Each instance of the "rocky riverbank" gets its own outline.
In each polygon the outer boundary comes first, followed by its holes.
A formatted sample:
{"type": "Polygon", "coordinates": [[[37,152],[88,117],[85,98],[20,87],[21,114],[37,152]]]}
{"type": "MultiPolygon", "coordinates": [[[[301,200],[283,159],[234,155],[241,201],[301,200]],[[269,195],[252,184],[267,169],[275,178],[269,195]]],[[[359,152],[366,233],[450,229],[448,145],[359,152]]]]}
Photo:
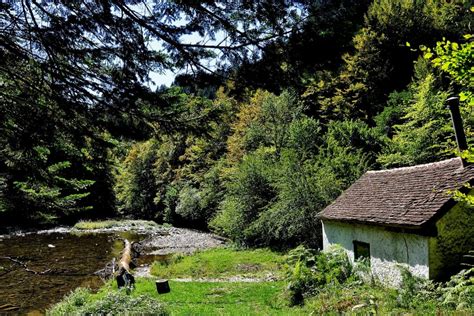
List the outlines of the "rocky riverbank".
{"type": "Polygon", "coordinates": [[[72,227],[59,227],[42,230],[11,230],[0,236],[0,313],[11,311],[22,314],[33,312],[43,313],[45,309],[79,286],[95,290],[104,284],[99,273],[112,258],[119,258],[123,247],[123,238],[136,242],[141,254],[137,261],[138,266],[134,272],[135,276],[148,276],[150,264],[174,253],[190,253],[198,250],[222,246],[226,242],[222,238],[212,234],[189,229],[169,227],[146,221],[128,221],[82,222],[72,227]]]}
{"type": "Polygon", "coordinates": [[[76,224],[70,232],[83,233],[120,233],[125,238],[127,238],[126,232],[134,236],[139,235],[146,235],[144,239],[140,238],[137,247],[139,252],[138,265],[134,271],[135,276],[144,277],[150,276],[150,266],[154,261],[163,259],[170,255],[177,253],[188,254],[201,250],[223,246],[227,240],[226,239],[211,233],[195,230],[161,225],[148,221],[110,221],[108,222],[84,222],[76,224]]]}
{"type": "Polygon", "coordinates": [[[204,232],[195,230],[171,227],[165,229],[158,234],[153,234],[141,242],[142,247],[146,250],[148,254],[155,255],[163,255],[175,253],[184,253],[188,254],[198,250],[200,250],[222,246],[227,240],[214,234],[204,232]]]}

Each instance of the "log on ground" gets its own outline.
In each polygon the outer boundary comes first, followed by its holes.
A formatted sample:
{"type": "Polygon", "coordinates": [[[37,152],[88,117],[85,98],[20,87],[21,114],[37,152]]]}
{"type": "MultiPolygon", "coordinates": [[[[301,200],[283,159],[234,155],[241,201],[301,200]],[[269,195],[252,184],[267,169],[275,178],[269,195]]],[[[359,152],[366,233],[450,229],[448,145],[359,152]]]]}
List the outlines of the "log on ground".
{"type": "Polygon", "coordinates": [[[132,260],[133,254],[132,243],[126,239],[124,240],[125,246],[118,264],[118,270],[116,276],[117,286],[120,288],[124,286],[128,288],[132,286],[136,282],[131,272],[131,267],[133,264],[132,260]]]}

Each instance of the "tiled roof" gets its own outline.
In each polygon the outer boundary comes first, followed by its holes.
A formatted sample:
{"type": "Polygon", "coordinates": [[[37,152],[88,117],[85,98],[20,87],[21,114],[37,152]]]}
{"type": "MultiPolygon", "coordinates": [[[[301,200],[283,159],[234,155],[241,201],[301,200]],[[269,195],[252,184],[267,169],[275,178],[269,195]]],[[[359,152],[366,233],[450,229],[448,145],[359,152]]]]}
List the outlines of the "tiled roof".
{"type": "Polygon", "coordinates": [[[331,204],[319,214],[320,218],[330,220],[348,221],[388,226],[411,227],[415,228],[427,223],[442,211],[443,206],[452,200],[449,191],[461,188],[465,183],[474,179],[474,165],[469,165],[463,168],[461,158],[454,158],[448,160],[409,167],[367,172],[331,204]]]}

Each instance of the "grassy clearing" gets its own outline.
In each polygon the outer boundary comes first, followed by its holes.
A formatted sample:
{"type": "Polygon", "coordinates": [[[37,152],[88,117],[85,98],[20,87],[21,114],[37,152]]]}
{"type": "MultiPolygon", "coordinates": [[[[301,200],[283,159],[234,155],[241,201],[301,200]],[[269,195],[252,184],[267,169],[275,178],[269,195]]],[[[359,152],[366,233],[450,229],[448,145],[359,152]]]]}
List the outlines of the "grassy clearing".
{"type": "MultiPolygon", "coordinates": [[[[237,283],[223,282],[217,282],[213,283],[205,282],[176,282],[170,281],[171,293],[161,295],[157,297],[164,304],[171,315],[303,315],[301,308],[289,308],[282,296],[282,292],[285,286],[284,282],[237,283]]],[[[143,279],[138,282],[135,295],[147,293],[156,293],[155,285],[153,280],[143,279]]]]}
{"type": "Polygon", "coordinates": [[[228,248],[216,248],[196,253],[190,256],[176,255],[169,260],[164,262],[155,262],[151,269],[152,275],[162,278],[225,278],[234,276],[238,276],[250,278],[259,278],[271,276],[278,278],[283,278],[284,262],[284,255],[266,249],[246,250],[235,250],[228,248]]]}
{"type": "MultiPolygon", "coordinates": [[[[144,313],[154,306],[161,306],[171,315],[311,315],[369,315],[373,314],[386,315],[390,314],[399,315],[451,315],[454,311],[440,308],[435,300],[428,300],[410,308],[402,308],[397,305],[397,290],[376,286],[370,286],[361,284],[339,285],[328,286],[316,295],[307,299],[305,305],[290,307],[285,293],[286,285],[285,281],[251,283],[213,282],[182,282],[170,281],[171,293],[159,295],[156,291],[154,279],[138,278],[135,289],[126,300],[123,292],[116,289],[114,281],[107,284],[96,294],[73,295],[54,307],[48,314],[53,315],[75,315],[85,312],[95,312],[120,311],[131,302],[135,302],[135,309],[128,310],[144,313]]],[[[82,288],[77,291],[83,293],[82,288]]],[[[460,313],[458,315],[470,315],[460,313]]]]}
{"type": "Polygon", "coordinates": [[[142,227],[147,228],[160,226],[153,221],[137,220],[106,220],[104,221],[80,221],[74,225],[74,228],[81,230],[108,229],[106,228],[130,227],[142,227]]]}
{"type": "MultiPolygon", "coordinates": [[[[461,287],[457,286],[454,290],[461,291],[466,295],[451,295],[466,301],[462,308],[456,308],[458,302],[452,306],[443,304],[438,293],[433,289],[424,293],[409,282],[399,290],[387,288],[377,283],[365,282],[355,277],[338,282],[331,267],[328,271],[321,270],[329,281],[316,283],[304,296],[303,305],[290,306],[292,287],[288,284],[299,285],[295,281],[311,281],[308,274],[297,274],[298,278],[283,281],[265,282],[203,282],[195,280],[187,282],[170,281],[171,293],[157,295],[154,279],[144,278],[137,278],[135,290],[127,297],[123,299],[124,293],[116,289],[115,282],[111,281],[95,294],[80,289],[54,307],[50,313],[54,315],[75,315],[87,312],[107,314],[122,311],[121,306],[136,306],[135,310],[145,314],[154,308],[172,315],[338,315],[388,315],[472,315],[472,303],[465,299],[470,295],[472,301],[472,279],[461,287]]],[[[157,276],[168,278],[225,278],[233,276],[262,276],[269,272],[283,276],[287,268],[283,262],[285,257],[266,249],[238,251],[226,248],[219,248],[200,252],[193,255],[176,258],[165,264],[154,264],[153,271],[157,276]]],[[[319,254],[317,263],[324,259],[327,264],[337,262],[319,254]]],[[[340,263],[331,266],[339,271],[340,263]]],[[[300,265],[297,270],[304,271],[300,265]]]]}
{"type": "MultiPolygon", "coordinates": [[[[149,306],[159,306],[163,305],[165,310],[171,315],[306,315],[310,313],[303,307],[289,307],[281,296],[285,286],[285,282],[238,283],[222,282],[182,282],[170,281],[171,293],[159,295],[156,291],[154,280],[143,278],[137,279],[136,288],[129,296],[127,302],[142,302],[137,306],[142,306],[143,310],[147,311],[149,306]]],[[[107,311],[102,307],[115,304],[124,305],[113,300],[121,296],[113,283],[109,283],[96,294],[88,292],[84,295],[84,289],[75,290],[79,294],[75,293],[48,312],[49,315],[72,315],[88,311],[107,311]]],[[[113,307],[119,311],[120,307],[113,307]]]]}
{"type": "MultiPolygon", "coordinates": [[[[328,286],[315,296],[307,299],[305,305],[301,306],[289,307],[285,293],[286,283],[282,281],[272,282],[246,283],[216,282],[182,282],[170,281],[171,293],[157,295],[154,280],[138,278],[136,288],[128,298],[124,300],[124,294],[120,295],[114,283],[109,283],[100,290],[97,294],[73,295],[54,307],[48,314],[53,315],[71,315],[94,311],[108,312],[122,310],[122,306],[135,302],[135,311],[146,312],[153,306],[161,306],[172,315],[325,315],[337,315],[341,314],[354,315],[387,314],[402,315],[447,315],[454,314],[452,310],[440,308],[435,300],[429,300],[417,303],[413,308],[403,308],[397,305],[397,290],[376,286],[357,284],[328,286]]],[[[458,315],[471,315],[459,311],[458,315]]],[[[83,293],[84,289],[80,289],[75,292],[83,293]]]]}

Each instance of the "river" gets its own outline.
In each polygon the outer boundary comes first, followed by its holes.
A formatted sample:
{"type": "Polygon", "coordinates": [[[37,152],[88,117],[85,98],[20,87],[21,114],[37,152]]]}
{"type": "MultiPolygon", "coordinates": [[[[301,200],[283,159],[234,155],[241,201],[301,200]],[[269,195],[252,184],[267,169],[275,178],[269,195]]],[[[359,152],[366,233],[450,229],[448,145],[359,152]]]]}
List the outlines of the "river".
{"type": "Polygon", "coordinates": [[[104,284],[100,277],[93,273],[101,269],[114,257],[118,257],[123,247],[123,239],[126,238],[133,241],[139,241],[148,235],[128,233],[47,233],[41,234],[34,233],[23,235],[0,236],[0,314],[5,313],[39,315],[43,314],[48,307],[79,286],[97,289],[104,284]]]}

